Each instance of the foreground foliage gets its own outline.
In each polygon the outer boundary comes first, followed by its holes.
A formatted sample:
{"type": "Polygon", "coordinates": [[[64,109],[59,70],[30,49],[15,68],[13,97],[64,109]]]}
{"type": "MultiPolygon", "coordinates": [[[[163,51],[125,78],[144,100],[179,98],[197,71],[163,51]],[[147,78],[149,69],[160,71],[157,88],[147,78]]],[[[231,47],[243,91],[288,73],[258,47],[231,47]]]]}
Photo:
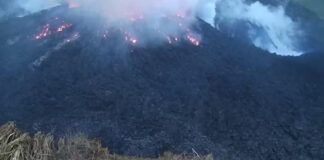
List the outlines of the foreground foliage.
{"type": "Polygon", "coordinates": [[[154,159],[145,158],[141,158],[121,156],[109,153],[108,149],[103,147],[99,141],[87,139],[87,138],[81,135],[76,135],[72,137],[66,138],[60,138],[56,144],[53,136],[48,134],[47,135],[40,133],[35,134],[32,138],[28,133],[24,133],[17,129],[14,123],[10,122],[0,127],[0,160],[213,160],[211,155],[204,157],[194,156],[178,155],[174,155],[168,152],[165,153],[162,157],[154,159]]]}

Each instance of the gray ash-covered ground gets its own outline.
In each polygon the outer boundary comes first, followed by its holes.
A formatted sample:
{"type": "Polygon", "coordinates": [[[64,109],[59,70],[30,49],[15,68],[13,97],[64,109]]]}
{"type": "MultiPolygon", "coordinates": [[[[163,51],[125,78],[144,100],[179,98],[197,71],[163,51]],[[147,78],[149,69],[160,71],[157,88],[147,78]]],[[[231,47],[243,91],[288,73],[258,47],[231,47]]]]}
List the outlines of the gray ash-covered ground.
{"type": "MultiPolygon", "coordinates": [[[[195,150],[200,154],[213,153],[216,158],[268,160],[273,159],[298,159],[302,160],[313,159],[324,159],[324,83],[323,52],[306,54],[300,57],[283,57],[272,54],[247,44],[236,41],[219,32],[206,23],[199,20],[192,28],[202,35],[200,45],[196,46],[187,41],[182,41],[176,44],[137,46],[124,44],[125,48],[119,46],[118,33],[111,40],[100,39],[86,27],[79,26],[76,20],[64,15],[59,16],[74,24],[62,33],[52,35],[41,40],[35,40],[35,32],[49,20],[49,12],[55,20],[57,12],[51,10],[22,18],[14,19],[1,23],[0,43],[0,124],[15,120],[24,130],[34,132],[39,131],[50,132],[56,135],[66,135],[80,132],[103,141],[110,151],[122,154],[141,156],[156,156],[166,151],[180,152],[195,150]]],[[[63,6],[55,10],[65,10],[63,6]]]]}

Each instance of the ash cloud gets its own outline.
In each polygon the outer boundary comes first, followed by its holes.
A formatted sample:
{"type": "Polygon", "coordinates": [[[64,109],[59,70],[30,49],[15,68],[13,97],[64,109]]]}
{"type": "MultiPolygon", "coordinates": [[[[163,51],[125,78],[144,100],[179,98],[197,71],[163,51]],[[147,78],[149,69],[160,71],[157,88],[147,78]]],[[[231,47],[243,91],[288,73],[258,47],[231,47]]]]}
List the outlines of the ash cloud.
{"type": "MultiPolygon", "coordinates": [[[[141,41],[139,43],[145,44],[153,40],[157,41],[164,40],[169,37],[175,37],[181,35],[186,31],[186,35],[189,27],[195,22],[198,17],[213,25],[215,10],[215,0],[158,0],[154,1],[150,0],[121,0],[119,1],[113,0],[36,0],[15,0],[10,3],[24,10],[24,14],[18,15],[21,16],[30,14],[64,4],[68,4],[71,9],[77,8],[75,12],[73,12],[75,16],[87,19],[83,23],[88,23],[87,26],[92,23],[94,19],[102,21],[105,23],[100,23],[101,27],[114,28],[120,28],[126,31],[128,36],[135,42],[134,38],[140,37],[141,41]]],[[[198,39],[201,37],[195,33],[188,33],[198,39]]],[[[94,27],[100,27],[95,25],[94,25],[94,27]]]]}
{"type": "MultiPolygon", "coordinates": [[[[142,44],[146,44],[152,40],[157,41],[166,40],[167,37],[176,37],[184,33],[195,22],[198,17],[213,25],[213,20],[215,13],[215,0],[160,0],[156,1],[146,0],[123,0],[119,1],[111,0],[69,0],[65,1],[72,7],[77,7],[79,10],[78,16],[95,17],[99,17],[104,20],[108,27],[122,28],[128,32],[129,36],[134,37],[141,37],[142,44]],[[138,25],[137,21],[141,22],[139,26],[138,25]]],[[[189,33],[194,36],[197,40],[200,36],[194,33],[189,33]]]]}
{"type": "Polygon", "coordinates": [[[214,14],[215,7],[214,9],[215,0],[161,0],[157,1],[143,0],[122,0],[118,1],[110,0],[10,0],[12,1],[4,0],[0,0],[0,15],[7,14],[4,12],[10,12],[18,9],[22,9],[29,13],[33,13],[60,5],[61,4],[67,3],[73,6],[83,7],[85,12],[84,14],[96,13],[111,19],[112,20],[120,20],[124,18],[128,18],[129,15],[135,15],[140,13],[145,15],[148,17],[155,17],[155,18],[170,14],[176,14],[180,11],[185,12],[190,12],[190,14],[199,16],[204,19],[208,20],[209,23],[212,18],[210,17],[215,15],[214,14]]]}
{"type": "Polygon", "coordinates": [[[285,5],[276,6],[264,5],[258,1],[252,2],[248,2],[244,0],[216,0],[216,26],[218,30],[224,31],[228,33],[232,36],[242,38],[246,41],[250,41],[256,46],[269,51],[275,53],[282,55],[292,55],[297,56],[302,54],[302,51],[298,48],[299,44],[298,39],[302,37],[302,32],[300,27],[298,23],[293,21],[285,12],[285,5]]]}
{"type": "MultiPolygon", "coordinates": [[[[303,33],[297,22],[294,22],[285,12],[285,7],[283,2],[280,6],[272,6],[263,4],[258,1],[244,0],[161,0],[157,1],[143,0],[121,0],[119,1],[111,0],[18,0],[12,0],[8,6],[13,9],[18,9],[23,10],[25,14],[33,13],[59,5],[64,4],[69,4],[71,8],[77,7],[80,12],[76,12],[76,16],[90,18],[89,22],[94,19],[100,19],[105,21],[105,26],[123,28],[129,32],[128,34],[135,37],[144,36],[142,42],[161,39],[165,40],[166,36],[177,36],[182,33],[194,23],[197,17],[202,19],[221,31],[227,33],[232,36],[254,44],[256,46],[265,50],[282,55],[301,55],[302,53],[298,39],[302,37],[303,33]],[[170,16],[177,16],[181,19],[181,23],[174,21],[166,23],[165,19],[170,16]],[[140,26],[134,26],[134,21],[145,19],[140,26]],[[139,27],[141,31],[138,31],[139,27]]],[[[0,17],[4,13],[9,13],[10,8],[0,13],[0,17]]]]}
{"type": "Polygon", "coordinates": [[[110,22],[127,20],[131,17],[136,16],[142,16],[148,19],[153,20],[158,20],[165,17],[164,16],[181,14],[187,16],[188,19],[195,19],[196,16],[198,16],[211,22],[210,17],[215,15],[215,7],[214,9],[215,0],[159,0],[155,1],[149,0],[122,0],[118,1],[112,0],[65,0],[72,6],[78,6],[83,9],[85,14],[98,14],[107,18],[110,22]]]}

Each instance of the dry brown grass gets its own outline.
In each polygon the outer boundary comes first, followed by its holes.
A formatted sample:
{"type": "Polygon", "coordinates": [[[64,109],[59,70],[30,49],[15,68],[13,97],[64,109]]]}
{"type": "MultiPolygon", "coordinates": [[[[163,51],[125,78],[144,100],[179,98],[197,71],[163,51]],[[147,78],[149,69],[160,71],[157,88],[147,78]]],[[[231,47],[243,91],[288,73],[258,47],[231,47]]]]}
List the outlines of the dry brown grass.
{"type": "Polygon", "coordinates": [[[130,157],[117,155],[109,153],[107,148],[102,147],[101,143],[95,140],[91,140],[81,135],[76,135],[72,137],[66,138],[60,138],[55,145],[53,136],[40,133],[35,134],[32,138],[28,133],[24,133],[17,129],[14,123],[10,122],[0,127],[0,160],[213,160],[213,156],[210,155],[203,157],[183,155],[175,155],[169,152],[167,152],[161,157],[155,159],[145,158],[130,157]]]}

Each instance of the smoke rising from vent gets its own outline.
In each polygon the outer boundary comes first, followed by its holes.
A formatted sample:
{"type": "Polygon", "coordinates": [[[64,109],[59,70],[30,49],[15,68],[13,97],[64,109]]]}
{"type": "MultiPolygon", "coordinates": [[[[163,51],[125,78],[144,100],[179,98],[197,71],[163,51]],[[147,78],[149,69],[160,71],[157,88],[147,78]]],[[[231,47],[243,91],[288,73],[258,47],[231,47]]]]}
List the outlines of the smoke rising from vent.
{"type": "MultiPolygon", "coordinates": [[[[215,0],[159,0],[155,1],[147,0],[123,0],[119,1],[111,0],[94,0],[90,1],[86,0],[67,0],[71,8],[78,7],[81,11],[79,15],[93,16],[103,18],[107,25],[111,27],[119,27],[127,28],[128,34],[136,37],[140,36],[143,37],[143,31],[146,32],[145,38],[141,41],[150,41],[153,39],[147,37],[152,37],[155,39],[163,39],[171,37],[176,37],[185,32],[187,32],[191,25],[195,22],[197,17],[199,17],[213,25],[213,19],[215,15],[215,0]],[[141,21],[140,27],[134,27],[137,21],[141,21]]],[[[189,34],[195,34],[194,32],[189,34]]],[[[196,38],[199,38],[197,34],[196,38]]]]}
{"type": "Polygon", "coordinates": [[[184,12],[189,13],[192,15],[199,16],[204,19],[208,20],[209,23],[214,16],[215,4],[215,0],[160,0],[156,1],[146,0],[122,0],[118,1],[110,0],[45,0],[16,0],[19,6],[30,12],[35,12],[53,7],[63,3],[68,3],[72,6],[77,7],[83,7],[86,14],[93,13],[97,13],[101,15],[104,15],[112,20],[119,20],[123,18],[127,18],[131,15],[141,14],[149,17],[156,18],[167,15],[173,14],[177,14],[180,12],[184,12]]]}
{"type": "Polygon", "coordinates": [[[101,21],[99,24],[97,21],[94,27],[115,28],[121,29],[124,33],[127,40],[133,43],[140,44],[147,44],[147,42],[164,40],[168,39],[178,39],[178,36],[182,35],[182,38],[186,39],[197,45],[201,37],[197,34],[190,30],[191,25],[196,21],[198,17],[213,25],[213,23],[215,12],[215,0],[158,0],[154,1],[150,0],[122,0],[118,1],[114,0],[46,0],[16,0],[10,3],[15,4],[25,11],[24,15],[36,12],[63,4],[68,4],[71,9],[77,8],[73,15],[88,20],[81,20],[89,25],[93,23],[94,20],[101,21]],[[98,24],[103,26],[95,26],[98,24]]]}
{"type": "Polygon", "coordinates": [[[110,22],[115,21],[120,21],[129,19],[132,16],[144,16],[149,19],[154,19],[156,20],[162,17],[169,15],[185,14],[189,17],[193,19],[197,16],[213,24],[213,18],[215,14],[215,7],[214,9],[215,0],[160,0],[156,1],[146,0],[122,0],[118,1],[112,0],[45,0],[22,0],[2,1],[0,0],[0,4],[5,7],[0,7],[0,15],[4,14],[4,12],[18,8],[22,9],[27,13],[33,13],[60,5],[61,4],[68,3],[72,7],[79,7],[83,9],[83,14],[94,14],[106,17],[110,22]]]}
{"type": "Polygon", "coordinates": [[[298,40],[302,35],[301,30],[296,22],[286,15],[284,6],[276,6],[278,7],[264,5],[258,1],[251,3],[249,3],[244,0],[216,0],[216,27],[220,30],[224,31],[224,30],[232,36],[235,37],[245,38],[245,40],[250,40],[256,46],[275,53],[282,55],[294,55],[296,56],[302,54],[298,48],[299,44],[298,40]]]}
{"type": "MultiPolygon", "coordinates": [[[[38,12],[39,11],[63,4],[69,4],[70,8],[78,8],[77,16],[92,17],[89,19],[100,19],[105,21],[105,25],[109,27],[115,27],[127,30],[128,38],[135,38],[141,36],[145,33],[144,38],[139,41],[132,39],[133,42],[140,43],[146,41],[157,40],[161,39],[165,40],[183,33],[194,23],[197,17],[202,19],[221,31],[228,33],[231,37],[242,38],[260,48],[282,55],[299,55],[303,52],[298,48],[299,44],[298,39],[303,36],[299,25],[286,15],[284,6],[268,6],[263,4],[258,1],[254,2],[243,0],[156,0],[158,1],[146,0],[74,0],[12,0],[9,6],[13,8],[20,8],[25,11],[25,14],[38,12]],[[166,18],[175,19],[169,17],[175,17],[179,20],[166,22],[166,18]],[[140,26],[134,26],[138,21],[142,21],[140,26]],[[139,34],[138,28],[141,30],[139,34]]],[[[189,33],[195,36],[198,40],[200,36],[195,33],[189,33]]],[[[0,16],[4,14],[0,12],[0,16]]]]}

